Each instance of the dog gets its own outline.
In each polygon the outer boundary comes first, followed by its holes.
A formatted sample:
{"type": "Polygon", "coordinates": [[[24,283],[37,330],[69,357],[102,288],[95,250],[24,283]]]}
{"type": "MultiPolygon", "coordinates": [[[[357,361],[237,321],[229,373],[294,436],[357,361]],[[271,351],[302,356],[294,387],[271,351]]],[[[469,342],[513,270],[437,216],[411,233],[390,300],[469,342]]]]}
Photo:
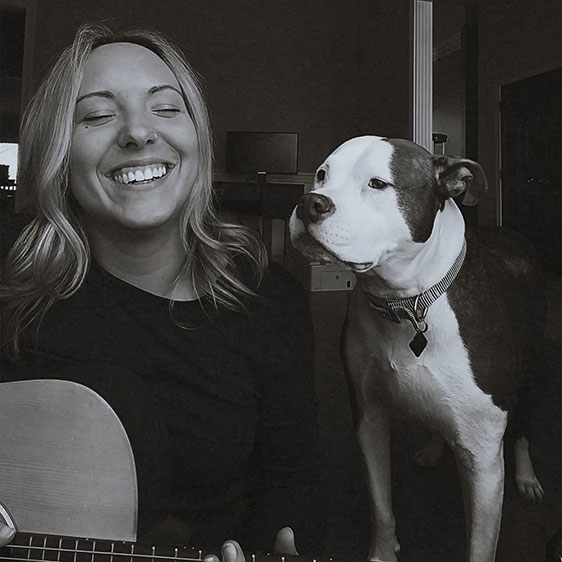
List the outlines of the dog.
{"type": "Polygon", "coordinates": [[[356,275],[356,285],[351,293],[342,340],[344,366],[352,384],[358,437],[369,484],[372,515],[370,561],[396,561],[400,550],[391,502],[390,420],[395,414],[425,424],[433,432],[428,444],[416,455],[416,462],[428,466],[436,463],[445,441],[453,452],[461,479],[465,510],[467,558],[470,562],[494,561],[501,520],[504,482],[503,441],[510,411],[513,416],[516,480],[521,495],[537,504],[545,494],[534,472],[529,452],[529,429],[532,411],[540,395],[533,385],[534,370],[540,365],[545,309],[539,288],[536,270],[525,241],[501,229],[468,230],[455,198],[463,197],[462,204],[475,205],[488,186],[481,165],[466,158],[433,155],[412,141],[364,135],[347,141],[334,151],[317,170],[312,191],[303,195],[288,222],[293,246],[307,258],[336,261],[350,267],[356,275]],[[514,413],[519,388],[521,399],[514,413]]]}

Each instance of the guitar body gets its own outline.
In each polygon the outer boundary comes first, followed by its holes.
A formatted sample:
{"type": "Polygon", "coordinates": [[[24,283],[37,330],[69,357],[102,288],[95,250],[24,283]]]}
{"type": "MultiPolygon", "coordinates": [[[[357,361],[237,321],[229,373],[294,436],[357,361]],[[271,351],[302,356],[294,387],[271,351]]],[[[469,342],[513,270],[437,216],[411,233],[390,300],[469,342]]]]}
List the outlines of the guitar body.
{"type": "Polygon", "coordinates": [[[32,380],[0,383],[0,501],[15,523],[18,532],[35,534],[95,538],[124,541],[135,541],[137,524],[137,487],[135,466],[131,446],[124,428],[116,414],[103,398],[85,386],[72,382],[60,380],[32,380]]]}
{"type": "MultiPolygon", "coordinates": [[[[36,562],[47,560],[83,562],[203,562],[203,551],[187,546],[153,546],[136,543],[137,515],[137,482],[133,452],[123,425],[113,410],[101,396],[85,386],[69,381],[48,379],[0,383],[0,560],[36,562]]],[[[259,557],[246,555],[247,562],[304,562],[299,556],[268,555],[259,557]]]]}

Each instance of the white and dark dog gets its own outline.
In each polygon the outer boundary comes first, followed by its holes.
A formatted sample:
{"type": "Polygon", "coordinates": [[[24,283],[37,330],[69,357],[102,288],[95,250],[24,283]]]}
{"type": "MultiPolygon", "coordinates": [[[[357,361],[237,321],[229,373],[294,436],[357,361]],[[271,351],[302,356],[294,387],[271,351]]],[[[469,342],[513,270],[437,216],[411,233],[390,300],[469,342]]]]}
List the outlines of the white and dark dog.
{"type": "MultiPolygon", "coordinates": [[[[477,235],[469,231],[453,198],[464,193],[463,204],[475,204],[487,185],[481,166],[467,159],[433,155],[410,141],[367,136],[350,139],[334,151],[317,170],[313,191],[304,195],[290,218],[291,241],[308,258],[336,260],[353,268],[358,280],[350,300],[343,340],[344,363],[354,387],[358,437],[368,473],[372,512],[371,560],[396,561],[399,550],[391,502],[390,417],[396,414],[422,422],[432,430],[432,438],[415,459],[422,465],[435,464],[445,441],[451,447],[457,462],[464,495],[468,561],[487,562],[494,560],[501,520],[504,480],[503,440],[508,418],[523,380],[532,380],[531,370],[539,365],[544,308],[538,301],[535,268],[511,236],[503,232],[482,231],[477,235]]],[[[537,395],[526,385],[514,419],[516,480],[521,495],[536,503],[544,496],[531,464],[527,428],[537,395]]]]}

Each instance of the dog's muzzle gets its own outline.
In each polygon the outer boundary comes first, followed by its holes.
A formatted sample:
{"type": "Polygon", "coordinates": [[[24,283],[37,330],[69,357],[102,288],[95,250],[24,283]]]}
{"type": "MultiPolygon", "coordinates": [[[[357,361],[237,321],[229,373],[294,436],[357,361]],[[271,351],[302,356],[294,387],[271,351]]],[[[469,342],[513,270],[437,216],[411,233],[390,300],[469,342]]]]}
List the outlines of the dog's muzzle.
{"type": "Polygon", "coordinates": [[[328,197],[316,192],[309,192],[301,197],[298,204],[296,212],[296,216],[307,225],[310,223],[317,223],[334,213],[336,208],[334,202],[328,197]]]}

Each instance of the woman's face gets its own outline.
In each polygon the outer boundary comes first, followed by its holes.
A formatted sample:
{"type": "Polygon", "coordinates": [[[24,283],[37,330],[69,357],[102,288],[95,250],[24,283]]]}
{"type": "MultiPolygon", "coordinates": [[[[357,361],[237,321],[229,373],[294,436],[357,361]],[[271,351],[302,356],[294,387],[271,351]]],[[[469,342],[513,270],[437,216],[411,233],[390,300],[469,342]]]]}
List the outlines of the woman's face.
{"type": "Polygon", "coordinates": [[[90,226],[105,228],[115,226],[138,230],[146,230],[176,223],[181,209],[196,178],[198,158],[197,134],[183,99],[178,82],[169,68],[155,53],[139,45],[128,43],[115,43],[98,47],[92,52],[86,65],[75,111],[70,161],[70,188],[83,211],[90,226]]]}

